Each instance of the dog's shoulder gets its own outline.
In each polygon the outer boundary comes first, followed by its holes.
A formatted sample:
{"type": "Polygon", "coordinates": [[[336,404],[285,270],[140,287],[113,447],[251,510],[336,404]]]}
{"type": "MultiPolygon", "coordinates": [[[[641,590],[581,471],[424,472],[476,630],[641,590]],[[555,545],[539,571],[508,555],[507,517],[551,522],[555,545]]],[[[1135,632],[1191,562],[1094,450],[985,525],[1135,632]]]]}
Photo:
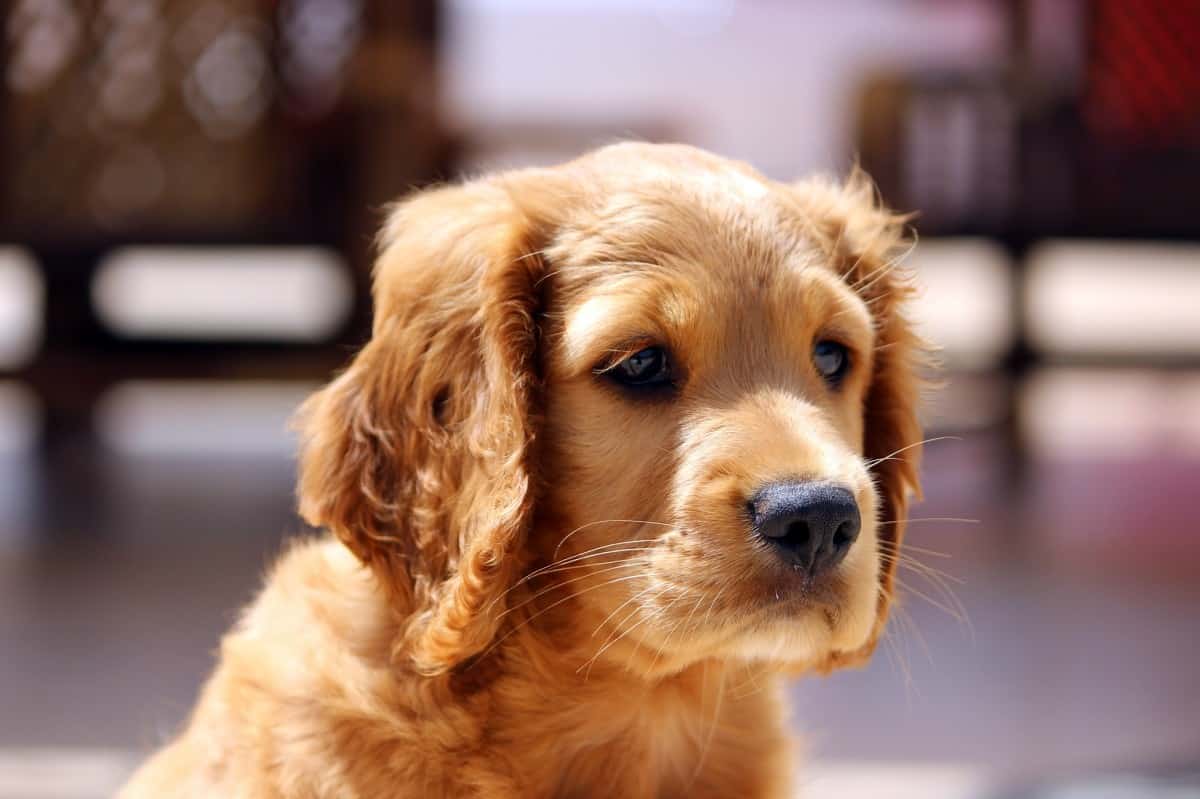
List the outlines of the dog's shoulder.
{"type": "Polygon", "coordinates": [[[214,677],[241,695],[235,703],[242,707],[264,702],[275,715],[293,706],[310,712],[321,697],[339,697],[345,684],[369,685],[376,679],[393,678],[392,651],[398,623],[373,573],[336,541],[327,537],[301,540],[291,544],[271,569],[260,593],[222,641],[218,671],[214,677]]]}
{"type": "Polygon", "coordinates": [[[381,739],[403,738],[410,703],[399,689],[405,681],[392,662],[391,650],[397,624],[371,572],[332,538],[313,538],[292,543],[268,573],[263,588],[221,643],[218,666],[205,686],[193,716],[179,738],[149,762],[121,796],[126,797],[161,795],[160,788],[171,786],[165,795],[219,795],[224,787],[263,786],[269,795],[321,795],[320,781],[353,760],[352,752],[381,739]],[[184,774],[196,790],[185,789],[177,776],[184,774]]]}
{"type": "Polygon", "coordinates": [[[335,652],[345,659],[361,661],[363,666],[384,665],[390,658],[390,647],[395,635],[395,620],[385,594],[373,573],[365,567],[342,545],[329,536],[297,540],[288,547],[269,572],[259,596],[244,612],[239,622],[223,641],[222,649],[283,647],[291,660],[313,657],[326,658],[335,652]]]}

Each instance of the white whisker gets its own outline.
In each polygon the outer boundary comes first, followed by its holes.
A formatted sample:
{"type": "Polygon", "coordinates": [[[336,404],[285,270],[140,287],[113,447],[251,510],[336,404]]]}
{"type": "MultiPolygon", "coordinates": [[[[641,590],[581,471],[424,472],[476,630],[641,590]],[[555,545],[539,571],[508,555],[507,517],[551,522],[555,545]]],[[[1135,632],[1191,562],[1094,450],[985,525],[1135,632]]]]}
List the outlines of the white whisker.
{"type": "Polygon", "coordinates": [[[938,436],[913,443],[898,449],[882,457],[866,461],[866,465],[869,470],[877,465],[892,459],[897,455],[908,450],[928,444],[946,440],[961,441],[963,438],[956,436],[938,436]]]}
{"type": "Polygon", "coordinates": [[[615,524],[622,523],[644,525],[654,525],[666,527],[673,527],[674,525],[646,520],[626,519],[607,519],[605,520],[599,520],[587,523],[576,528],[564,536],[559,542],[555,549],[552,557],[557,558],[559,552],[566,541],[576,534],[586,529],[602,524],[615,524]]]}

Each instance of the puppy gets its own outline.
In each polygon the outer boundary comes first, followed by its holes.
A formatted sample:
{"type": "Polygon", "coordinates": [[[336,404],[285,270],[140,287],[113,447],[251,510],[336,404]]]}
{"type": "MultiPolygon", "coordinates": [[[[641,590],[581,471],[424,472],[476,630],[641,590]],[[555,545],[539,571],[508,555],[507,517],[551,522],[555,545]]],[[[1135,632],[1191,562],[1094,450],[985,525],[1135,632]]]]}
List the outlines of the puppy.
{"type": "Polygon", "coordinates": [[[780,675],[860,664],[870,655],[886,619],[909,497],[916,492],[920,434],[915,412],[923,348],[901,311],[910,290],[894,264],[905,248],[901,220],[878,206],[867,179],[773,183],[747,167],[688,147],[631,143],[607,147],[558,168],[521,170],[421,193],[396,207],[385,227],[374,282],[374,335],[345,372],[301,408],[300,513],[331,535],[292,546],[229,636],[185,731],[136,773],[123,797],[789,797],[793,767],[780,675]]]}

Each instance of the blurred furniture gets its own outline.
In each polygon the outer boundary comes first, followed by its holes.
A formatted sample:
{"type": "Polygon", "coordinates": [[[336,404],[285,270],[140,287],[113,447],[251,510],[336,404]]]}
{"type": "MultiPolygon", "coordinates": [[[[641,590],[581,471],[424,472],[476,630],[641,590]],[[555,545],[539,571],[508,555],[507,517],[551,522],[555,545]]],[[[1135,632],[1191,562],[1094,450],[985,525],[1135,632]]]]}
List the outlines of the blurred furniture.
{"type": "Polygon", "coordinates": [[[435,0],[102,0],[16,0],[6,5],[0,55],[0,241],[23,244],[34,253],[46,286],[43,341],[32,361],[7,374],[33,387],[43,405],[47,443],[87,431],[93,402],[114,382],[131,378],[317,378],[345,360],[347,345],[361,340],[367,327],[369,252],[381,207],[408,189],[447,173],[452,148],[437,119],[434,77],[439,12],[435,0]],[[359,300],[347,325],[329,340],[317,342],[133,337],[112,331],[97,314],[93,298],[95,272],[105,254],[122,245],[317,245],[344,255],[359,300]]]}
{"type": "Polygon", "coordinates": [[[1012,256],[1014,336],[1001,366],[1007,377],[1007,406],[1002,424],[1010,441],[1012,477],[1021,476],[1023,450],[1018,392],[1023,378],[1038,366],[1142,366],[1161,368],[1196,367],[1197,357],[1173,352],[1127,352],[1049,353],[1041,351],[1029,337],[1027,254],[1042,240],[1068,238],[1200,241],[1200,57],[1193,46],[1200,34],[1200,3],[1190,0],[1151,0],[1133,4],[1107,0],[1027,0],[996,5],[1008,18],[1010,35],[1008,63],[970,73],[885,75],[869,81],[860,97],[857,126],[861,163],[875,177],[889,205],[920,211],[916,225],[923,236],[987,236],[1002,244],[1012,256]]]}

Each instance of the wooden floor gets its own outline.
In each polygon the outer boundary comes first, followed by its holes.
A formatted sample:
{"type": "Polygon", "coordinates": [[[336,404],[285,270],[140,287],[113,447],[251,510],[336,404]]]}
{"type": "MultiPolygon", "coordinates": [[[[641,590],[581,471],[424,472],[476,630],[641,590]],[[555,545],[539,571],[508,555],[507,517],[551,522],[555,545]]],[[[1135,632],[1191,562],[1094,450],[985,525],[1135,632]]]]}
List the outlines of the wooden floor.
{"type": "MultiPolygon", "coordinates": [[[[986,436],[932,444],[927,462],[927,498],[913,516],[969,518],[979,522],[917,521],[909,534],[915,555],[959,580],[953,601],[915,574],[903,575],[911,590],[876,660],[865,671],[797,681],[792,692],[795,726],[805,732],[819,775],[859,773],[857,763],[907,776],[909,787],[945,774],[955,787],[912,795],[972,797],[980,784],[1097,767],[1197,764],[1200,751],[1200,461],[1156,455],[1105,460],[1045,459],[1032,464],[1016,487],[1001,479],[999,450],[986,436]]],[[[291,511],[291,464],[283,458],[129,458],[82,448],[49,465],[24,455],[0,457],[0,798],[34,795],[10,787],[41,762],[22,752],[54,753],[114,780],[139,752],[156,745],[180,723],[212,661],[213,646],[284,539],[302,531],[291,511]]],[[[819,780],[810,795],[823,796],[819,780]]]]}

